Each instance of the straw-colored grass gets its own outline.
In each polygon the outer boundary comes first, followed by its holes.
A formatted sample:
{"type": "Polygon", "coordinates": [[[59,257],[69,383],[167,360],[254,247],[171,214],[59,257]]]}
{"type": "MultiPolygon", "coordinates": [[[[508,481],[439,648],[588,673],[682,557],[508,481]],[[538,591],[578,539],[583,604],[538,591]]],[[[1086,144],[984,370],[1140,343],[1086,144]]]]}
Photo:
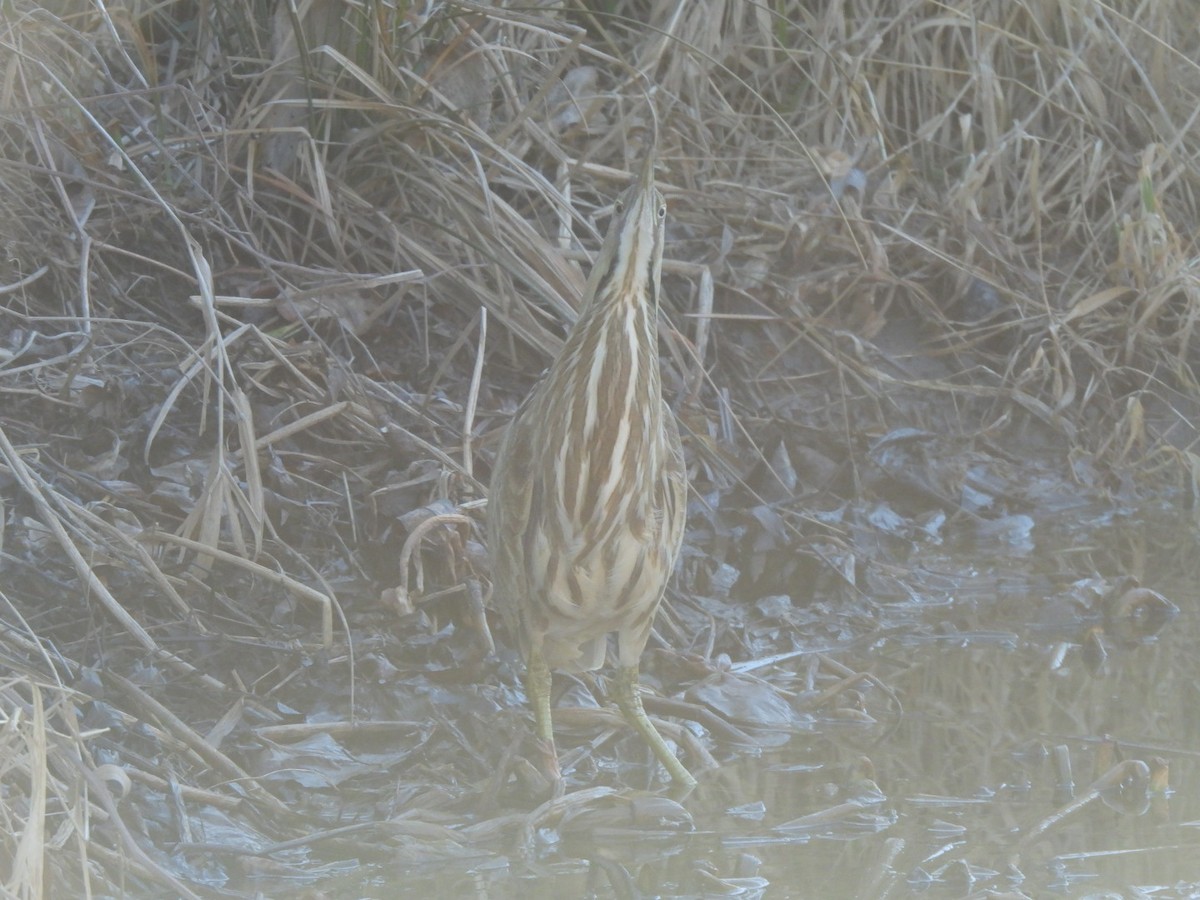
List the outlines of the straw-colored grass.
{"type": "MultiPolygon", "coordinates": [[[[124,770],[274,809],[270,786],[222,751],[211,731],[267,680],[286,686],[289,654],[324,653],[345,719],[354,717],[354,649],[369,642],[378,589],[424,616],[416,630],[427,637],[448,619],[478,623],[484,580],[476,526],[498,431],[560,345],[610,206],[657,124],[660,185],[670,205],[662,344],[667,385],[684,422],[694,484],[704,497],[770,497],[782,542],[799,542],[808,474],[846,458],[857,472],[871,442],[899,428],[927,429],[1055,466],[1085,494],[1198,489],[1197,405],[1200,47],[1193,0],[696,3],[500,8],[446,2],[427,19],[417,5],[320,0],[278,4],[12,3],[0,7],[0,442],[6,587],[0,708],[5,772],[3,884],[13,895],[36,897],[83,877],[176,879],[125,839],[124,811],[101,799],[124,770]],[[121,754],[102,766],[77,715],[99,684],[187,760],[158,772],[121,754]],[[133,666],[153,668],[154,678],[127,680],[133,666]],[[95,685],[66,689],[95,670],[95,685]]],[[[686,583],[706,585],[715,563],[689,557],[686,583]]],[[[686,640],[687,613],[663,622],[666,635],[686,640]]]]}

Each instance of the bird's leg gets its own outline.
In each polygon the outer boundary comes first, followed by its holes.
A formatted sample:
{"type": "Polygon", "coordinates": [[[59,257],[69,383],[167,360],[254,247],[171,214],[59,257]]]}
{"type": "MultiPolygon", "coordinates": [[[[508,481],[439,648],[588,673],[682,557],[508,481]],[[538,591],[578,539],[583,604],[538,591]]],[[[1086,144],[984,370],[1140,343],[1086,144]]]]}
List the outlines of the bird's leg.
{"type": "Polygon", "coordinates": [[[530,648],[527,663],[525,683],[528,700],[534,710],[535,730],[539,750],[544,756],[543,771],[557,787],[561,784],[561,776],[553,734],[551,711],[551,673],[540,648],[535,646],[530,648]]]}
{"type": "Polygon", "coordinates": [[[698,783],[672,752],[645,712],[638,689],[638,665],[618,668],[613,690],[613,698],[627,720],[643,738],[676,784],[690,788],[698,783]]]}

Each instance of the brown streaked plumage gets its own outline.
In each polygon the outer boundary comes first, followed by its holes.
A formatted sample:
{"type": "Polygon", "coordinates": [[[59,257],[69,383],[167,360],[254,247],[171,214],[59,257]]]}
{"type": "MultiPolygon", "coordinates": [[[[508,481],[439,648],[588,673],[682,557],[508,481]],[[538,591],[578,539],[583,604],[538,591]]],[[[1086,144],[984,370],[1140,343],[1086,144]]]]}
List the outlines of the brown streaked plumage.
{"type": "Polygon", "coordinates": [[[495,599],[527,665],[526,690],[534,709],[537,734],[555,760],[550,709],[550,671],[590,671],[604,664],[609,634],[616,633],[617,676],[612,694],[625,717],[645,739],[676,782],[694,786],[695,780],[669,749],[644,712],[637,688],[639,660],[681,545],[685,518],[686,476],[676,423],[661,394],[657,347],[657,328],[665,205],[653,182],[653,153],[623,198],[587,284],[582,310],[558,358],[510,424],[493,469],[487,520],[495,599]]]}

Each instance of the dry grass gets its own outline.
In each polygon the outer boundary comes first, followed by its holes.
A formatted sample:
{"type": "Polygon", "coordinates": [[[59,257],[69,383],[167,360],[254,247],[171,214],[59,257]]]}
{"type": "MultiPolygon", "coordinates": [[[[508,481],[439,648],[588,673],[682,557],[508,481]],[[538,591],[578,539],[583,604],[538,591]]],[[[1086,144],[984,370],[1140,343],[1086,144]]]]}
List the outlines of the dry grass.
{"type": "MultiPolygon", "coordinates": [[[[137,685],[114,686],[112,672],[150,666],[160,706],[136,709],[165,740],[189,749],[169,777],[220,794],[226,784],[270,807],[270,791],[200,732],[276,670],[235,655],[242,645],[283,652],[281,635],[344,652],[368,608],[363,585],[402,585],[398,600],[421,603],[423,634],[479,600],[474,523],[498,429],[558,347],[611,200],[644,146],[653,103],[660,136],[660,183],[671,205],[664,359],[700,493],[772,499],[786,540],[799,540],[811,461],[864,463],[868,444],[899,427],[919,427],[1056,462],[1082,493],[1198,488],[1197,385],[1200,51],[1192,1],[693,2],[643,22],[629,3],[607,12],[502,10],[449,2],[428,20],[404,4],[300,2],[298,18],[263,4],[17,3],[0,12],[0,298],[0,433],[8,675],[0,689],[5,765],[23,787],[3,797],[5,888],[37,897],[46,883],[77,885],[81,869],[119,880],[114,852],[147,879],[176,878],[122,842],[121,812],[96,799],[106,781],[78,711],[100,687],[67,690],[90,671],[132,711],[137,685]]],[[[334,678],[354,701],[351,659],[333,656],[334,678]]],[[[708,562],[691,560],[686,581],[706,585],[708,562]]]]}

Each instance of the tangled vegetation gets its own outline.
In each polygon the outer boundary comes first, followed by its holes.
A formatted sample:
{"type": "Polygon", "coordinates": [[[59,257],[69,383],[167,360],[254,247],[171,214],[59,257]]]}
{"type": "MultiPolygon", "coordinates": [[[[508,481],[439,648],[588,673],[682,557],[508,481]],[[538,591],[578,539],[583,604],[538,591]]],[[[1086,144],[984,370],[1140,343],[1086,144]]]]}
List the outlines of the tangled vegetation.
{"type": "MultiPolygon", "coordinates": [[[[853,523],[862,496],[903,493],[919,529],[937,515],[1006,523],[1047,496],[1126,499],[1166,492],[1192,503],[1200,481],[1196,324],[1200,319],[1200,39],[1192,0],[1101,0],[611,3],[540,8],[338,0],[272,3],[9,1],[0,8],[0,428],[2,871],[13,896],[113,894],[130,880],[189,897],[263,873],[209,852],[224,833],[265,859],[320,825],[322,844],[384,845],[415,860],[470,857],[511,829],[559,820],[532,765],[508,636],[490,632],[480,514],[498,434],[559,346],[611,207],[658,119],[659,185],[670,203],[661,338],[665,390],[681,420],[693,490],[677,596],[658,624],[661,685],[695,682],[726,658],[744,660],[803,650],[805,628],[850,636],[870,627],[862,590],[899,590],[898,550],[859,541],[853,523]],[[787,597],[786,627],[764,627],[774,597],[787,597]],[[382,831],[337,832],[386,818],[382,831]]],[[[704,760],[737,742],[738,724],[719,712],[678,738],[704,760]]],[[[613,780],[612,747],[576,759],[580,785],[613,780]]],[[[887,684],[875,682],[867,704],[892,710],[887,684]]],[[[822,670],[814,692],[854,673],[822,670]]],[[[594,708],[580,730],[611,727],[594,708]]],[[[657,714],[689,716],[660,697],[657,714]]]]}

